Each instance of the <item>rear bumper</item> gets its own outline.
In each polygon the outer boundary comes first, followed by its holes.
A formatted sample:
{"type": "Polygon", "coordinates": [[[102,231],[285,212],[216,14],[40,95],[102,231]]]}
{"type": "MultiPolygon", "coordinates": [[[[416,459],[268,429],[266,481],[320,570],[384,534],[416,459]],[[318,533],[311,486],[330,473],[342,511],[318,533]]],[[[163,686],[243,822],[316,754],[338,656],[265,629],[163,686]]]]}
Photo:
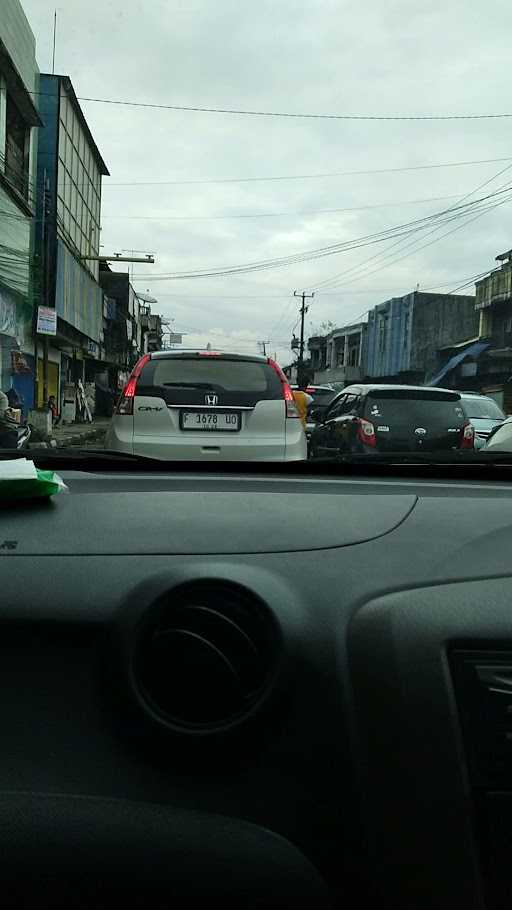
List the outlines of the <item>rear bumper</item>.
{"type": "Polygon", "coordinates": [[[112,423],[106,438],[106,449],[167,461],[187,461],[196,462],[225,461],[248,462],[254,461],[273,462],[304,461],[307,457],[307,445],[305,435],[302,431],[289,440],[279,436],[238,436],[234,438],[225,434],[200,434],[201,438],[192,438],[188,436],[165,437],[154,435],[135,435],[119,431],[116,425],[112,423]]]}

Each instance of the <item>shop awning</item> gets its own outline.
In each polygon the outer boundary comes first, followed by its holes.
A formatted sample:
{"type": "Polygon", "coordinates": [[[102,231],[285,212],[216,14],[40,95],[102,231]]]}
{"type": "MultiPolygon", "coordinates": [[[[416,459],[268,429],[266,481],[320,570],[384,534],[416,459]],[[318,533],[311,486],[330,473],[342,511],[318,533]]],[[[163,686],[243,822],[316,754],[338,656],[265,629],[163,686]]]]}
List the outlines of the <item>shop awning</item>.
{"type": "Polygon", "coordinates": [[[459,352],[451,358],[428,384],[430,386],[437,386],[445,376],[463,361],[467,357],[478,357],[485,350],[490,347],[490,342],[486,341],[480,341],[471,344],[463,351],[459,352]]]}

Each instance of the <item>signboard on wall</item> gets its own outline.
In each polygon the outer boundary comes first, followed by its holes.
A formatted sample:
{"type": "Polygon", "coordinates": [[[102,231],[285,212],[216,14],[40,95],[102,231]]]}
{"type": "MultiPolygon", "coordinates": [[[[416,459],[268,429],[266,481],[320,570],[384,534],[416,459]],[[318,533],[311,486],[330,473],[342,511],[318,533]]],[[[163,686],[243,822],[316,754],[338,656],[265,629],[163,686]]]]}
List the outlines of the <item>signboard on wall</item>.
{"type": "Polygon", "coordinates": [[[101,331],[103,326],[103,293],[101,288],[84,267],[74,257],[63,242],[59,238],[57,246],[56,305],[56,309],[59,316],[80,332],[96,342],[100,340],[101,331]]]}
{"type": "Polygon", "coordinates": [[[37,323],[37,332],[38,334],[55,336],[57,331],[57,312],[55,308],[53,308],[38,306],[37,323]]]}

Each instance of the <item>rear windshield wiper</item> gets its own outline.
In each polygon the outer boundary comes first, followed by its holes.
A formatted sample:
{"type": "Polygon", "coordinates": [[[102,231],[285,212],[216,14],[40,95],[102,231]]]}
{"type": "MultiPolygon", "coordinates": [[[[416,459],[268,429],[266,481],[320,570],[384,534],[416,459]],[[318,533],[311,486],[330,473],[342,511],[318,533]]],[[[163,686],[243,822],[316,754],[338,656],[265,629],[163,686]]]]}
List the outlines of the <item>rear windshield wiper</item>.
{"type": "Polygon", "coordinates": [[[212,390],[216,387],[209,383],[203,383],[169,382],[165,382],[161,384],[165,387],[182,388],[201,389],[212,390]]]}

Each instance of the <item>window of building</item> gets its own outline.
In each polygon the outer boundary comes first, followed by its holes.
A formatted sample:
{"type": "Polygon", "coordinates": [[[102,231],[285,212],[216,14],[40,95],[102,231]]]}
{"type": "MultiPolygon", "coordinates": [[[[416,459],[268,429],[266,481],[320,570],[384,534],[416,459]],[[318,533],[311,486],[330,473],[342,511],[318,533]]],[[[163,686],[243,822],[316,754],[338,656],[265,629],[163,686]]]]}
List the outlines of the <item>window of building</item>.
{"type": "Polygon", "coordinates": [[[359,344],[355,344],[349,348],[348,357],[348,365],[353,366],[357,366],[359,361],[359,344]]]}
{"type": "Polygon", "coordinates": [[[5,161],[5,177],[27,200],[29,195],[29,162],[30,140],[30,130],[24,119],[10,95],[8,93],[6,107],[6,122],[5,161]]]}
{"type": "Polygon", "coordinates": [[[378,337],[379,351],[384,352],[386,348],[387,338],[387,315],[383,314],[379,316],[378,331],[378,337]]]}
{"type": "Polygon", "coordinates": [[[404,343],[407,344],[409,337],[409,328],[410,314],[409,309],[406,309],[404,315],[403,333],[404,343]]]}

